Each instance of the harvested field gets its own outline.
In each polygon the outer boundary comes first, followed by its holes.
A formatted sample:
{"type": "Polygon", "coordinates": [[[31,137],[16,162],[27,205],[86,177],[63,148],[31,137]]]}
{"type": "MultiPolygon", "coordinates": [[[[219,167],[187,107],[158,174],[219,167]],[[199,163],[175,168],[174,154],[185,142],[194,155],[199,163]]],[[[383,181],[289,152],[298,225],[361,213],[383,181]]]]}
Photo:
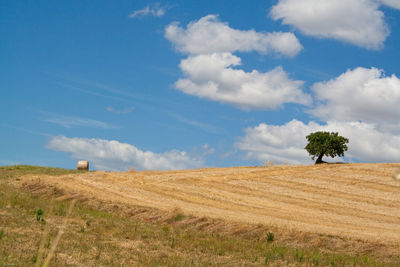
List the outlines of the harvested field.
{"type": "Polygon", "coordinates": [[[159,172],[154,171],[115,173],[98,171],[60,176],[25,176],[17,183],[42,182],[85,197],[115,203],[122,203],[155,208],[170,211],[178,208],[185,214],[223,219],[228,222],[238,222],[270,225],[308,233],[321,234],[396,245],[400,244],[400,182],[393,179],[393,175],[400,166],[400,164],[329,164],[331,165],[308,166],[237,167],[233,168],[212,168],[192,170],[159,172]]]}

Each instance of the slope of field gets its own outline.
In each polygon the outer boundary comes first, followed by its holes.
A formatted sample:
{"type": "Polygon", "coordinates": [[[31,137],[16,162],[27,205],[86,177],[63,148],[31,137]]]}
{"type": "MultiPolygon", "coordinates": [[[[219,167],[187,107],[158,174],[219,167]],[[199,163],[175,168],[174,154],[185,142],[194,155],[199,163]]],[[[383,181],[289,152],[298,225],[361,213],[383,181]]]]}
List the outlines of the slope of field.
{"type": "Polygon", "coordinates": [[[38,181],[58,187],[71,193],[76,193],[87,197],[115,203],[123,203],[151,207],[168,211],[178,208],[185,214],[223,219],[229,222],[238,222],[271,225],[304,232],[336,236],[390,244],[395,245],[400,243],[400,182],[392,178],[400,164],[332,164],[316,166],[292,166],[213,168],[193,170],[158,172],[153,171],[114,173],[100,171],[59,176],[39,176],[31,175],[23,177],[18,183],[38,181]]]}
{"type": "MultiPolygon", "coordinates": [[[[400,253],[399,244],[391,239],[377,241],[347,237],[345,232],[340,236],[317,231],[304,232],[298,227],[287,228],[292,225],[283,222],[273,227],[269,222],[253,224],[245,218],[225,218],[223,211],[230,211],[228,207],[218,208],[222,214],[214,214],[215,219],[201,214],[207,213],[207,205],[203,210],[193,211],[193,215],[182,213],[182,208],[169,206],[162,202],[147,202],[147,205],[158,203],[159,207],[142,206],[137,204],[145,202],[119,196],[117,192],[108,190],[100,191],[94,187],[74,182],[68,184],[69,174],[75,179],[86,181],[101,178],[105,181],[111,173],[84,173],[74,170],[21,165],[0,167],[0,266],[72,266],[364,266],[400,266],[400,253]]],[[[166,173],[146,173],[135,173],[136,177],[162,175],[166,173]]],[[[164,197],[164,200],[176,202],[176,198],[164,197]]],[[[165,177],[157,179],[164,183],[171,178],[165,177]]],[[[189,201],[182,198],[179,203],[184,204],[189,201]]],[[[188,173],[203,172],[204,170],[188,171],[188,173]]],[[[245,168],[235,168],[243,174],[245,168]]],[[[161,195],[150,190],[149,195],[161,195]]],[[[142,177],[141,183],[150,182],[142,177]]],[[[133,187],[119,184],[119,187],[133,187]]]]}

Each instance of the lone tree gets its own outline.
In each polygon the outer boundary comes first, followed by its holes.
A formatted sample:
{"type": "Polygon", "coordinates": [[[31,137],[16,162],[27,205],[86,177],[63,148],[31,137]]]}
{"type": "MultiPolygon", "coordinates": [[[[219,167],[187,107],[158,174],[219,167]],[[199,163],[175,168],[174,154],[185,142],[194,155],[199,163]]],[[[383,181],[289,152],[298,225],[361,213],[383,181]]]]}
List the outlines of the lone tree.
{"type": "Polygon", "coordinates": [[[344,152],[348,150],[347,144],[350,140],[344,137],[339,136],[337,132],[325,132],[319,131],[310,134],[306,137],[308,141],[308,143],[305,148],[312,158],[313,160],[317,157],[315,164],[325,163],[321,160],[324,155],[329,156],[333,158],[336,156],[344,156],[344,152]]]}

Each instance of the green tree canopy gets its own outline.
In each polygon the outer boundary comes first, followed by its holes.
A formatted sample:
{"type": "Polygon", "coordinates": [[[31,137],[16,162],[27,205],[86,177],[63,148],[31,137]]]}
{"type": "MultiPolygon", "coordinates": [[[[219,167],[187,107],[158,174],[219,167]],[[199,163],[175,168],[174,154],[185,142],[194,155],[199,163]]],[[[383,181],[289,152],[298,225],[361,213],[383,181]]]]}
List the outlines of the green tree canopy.
{"type": "Polygon", "coordinates": [[[347,144],[350,140],[344,137],[339,136],[337,132],[327,132],[319,131],[310,134],[306,137],[308,142],[305,148],[312,158],[313,160],[317,157],[315,164],[323,163],[322,158],[324,156],[329,156],[333,158],[336,156],[344,156],[344,152],[348,150],[347,144]]]}

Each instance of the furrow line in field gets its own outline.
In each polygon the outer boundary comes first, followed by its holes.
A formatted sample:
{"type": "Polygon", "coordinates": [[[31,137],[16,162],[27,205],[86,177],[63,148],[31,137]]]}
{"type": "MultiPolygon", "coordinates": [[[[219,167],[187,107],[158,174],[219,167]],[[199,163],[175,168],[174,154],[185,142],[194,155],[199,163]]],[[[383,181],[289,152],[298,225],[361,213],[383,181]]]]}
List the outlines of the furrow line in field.
{"type": "Polygon", "coordinates": [[[360,189],[371,189],[379,192],[396,194],[400,193],[400,188],[397,182],[393,180],[390,176],[382,176],[384,175],[376,176],[370,176],[366,175],[361,177],[364,179],[360,179],[352,173],[336,173],[334,174],[326,174],[321,177],[316,175],[302,174],[296,175],[296,178],[306,179],[318,182],[330,183],[339,184],[345,186],[356,187],[360,189]],[[372,179],[367,180],[366,177],[370,177],[372,179]]]}
{"type": "Polygon", "coordinates": [[[221,200],[217,201],[212,199],[199,198],[185,192],[179,191],[175,188],[171,189],[167,188],[153,188],[150,190],[156,190],[158,193],[167,195],[171,198],[177,198],[185,202],[195,203],[201,205],[209,207],[215,207],[222,210],[228,210],[235,211],[239,217],[241,212],[249,212],[258,216],[264,216],[277,218],[288,221],[295,222],[300,222],[306,224],[311,222],[330,227],[343,227],[356,231],[367,228],[373,231],[381,232],[389,228],[393,228],[395,225],[391,223],[382,223],[368,222],[355,218],[350,218],[347,216],[343,216],[336,214],[331,214],[327,212],[309,211],[311,212],[301,212],[298,206],[286,204],[269,202],[267,205],[261,201],[260,202],[265,205],[263,208],[247,205],[235,203],[226,200],[222,202],[221,200]]]}
{"type": "Polygon", "coordinates": [[[316,192],[313,190],[312,192],[296,190],[286,186],[281,186],[276,184],[266,183],[261,183],[245,180],[236,180],[228,183],[213,182],[212,186],[219,186],[219,188],[229,188],[230,191],[242,194],[247,194],[259,196],[266,196],[270,195],[285,196],[290,199],[298,197],[305,200],[325,204],[330,204],[334,203],[339,207],[347,207],[366,212],[373,210],[378,214],[383,215],[394,215],[400,218],[400,209],[396,206],[390,207],[368,203],[366,201],[367,196],[363,199],[354,200],[344,199],[340,196],[331,193],[327,190],[316,192]]]}
{"type": "Polygon", "coordinates": [[[339,215],[352,216],[359,218],[361,217],[370,220],[391,223],[400,223],[400,209],[393,209],[385,210],[386,214],[380,210],[386,207],[368,205],[362,209],[359,208],[359,203],[354,204],[352,207],[348,207],[346,202],[338,198],[330,199],[330,203],[322,194],[320,199],[316,198],[311,194],[301,194],[301,192],[295,192],[292,190],[287,191],[274,187],[263,190],[259,188],[251,188],[243,186],[237,186],[218,182],[214,182],[208,186],[210,187],[197,187],[188,185],[183,191],[197,191],[202,190],[206,194],[214,194],[218,193],[222,195],[235,194],[230,197],[242,202],[248,202],[250,197],[258,197],[257,201],[274,201],[294,205],[314,211],[317,209],[321,211],[339,214],[339,215]]]}
{"type": "MultiPolygon", "coordinates": [[[[271,184],[284,187],[287,187],[297,191],[299,190],[307,193],[314,194],[327,194],[330,196],[335,196],[350,200],[362,202],[366,202],[371,204],[379,206],[396,207],[400,207],[400,196],[385,197],[383,193],[378,196],[374,196],[369,190],[367,195],[365,190],[359,190],[356,188],[345,188],[334,184],[330,184],[312,183],[306,179],[297,179],[285,177],[286,178],[278,177],[272,177],[268,176],[261,179],[257,179],[258,183],[264,184],[267,186],[271,184]]],[[[247,180],[254,180],[252,179],[246,179],[247,180]]],[[[235,179],[238,180],[243,180],[241,179],[235,179]]]]}

